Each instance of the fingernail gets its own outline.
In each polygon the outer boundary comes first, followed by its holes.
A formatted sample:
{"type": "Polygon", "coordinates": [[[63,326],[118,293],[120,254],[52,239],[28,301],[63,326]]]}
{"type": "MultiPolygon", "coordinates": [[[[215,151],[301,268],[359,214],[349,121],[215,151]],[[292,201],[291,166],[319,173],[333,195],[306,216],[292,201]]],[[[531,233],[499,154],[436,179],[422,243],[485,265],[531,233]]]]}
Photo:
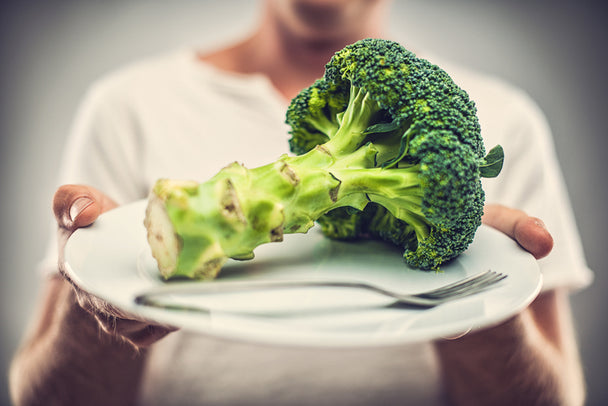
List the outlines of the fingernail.
{"type": "Polygon", "coordinates": [[[535,220],[536,225],[537,225],[546,230],[547,228],[544,222],[541,220],[537,218],[535,220]]]}
{"type": "Polygon", "coordinates": [[[82,211],[93,203],[93,200],[87,197],[80,197],[73,202],[70,208],[69,213],[71,221],[75,221],[82,211]]]}

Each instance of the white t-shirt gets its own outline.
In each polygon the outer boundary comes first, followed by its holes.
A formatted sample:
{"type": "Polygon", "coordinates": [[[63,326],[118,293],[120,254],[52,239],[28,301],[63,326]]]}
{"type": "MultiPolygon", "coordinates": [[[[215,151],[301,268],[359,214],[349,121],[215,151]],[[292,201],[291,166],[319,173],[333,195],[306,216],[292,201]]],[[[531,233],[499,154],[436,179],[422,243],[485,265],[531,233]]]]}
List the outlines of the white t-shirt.
{"type": "MultiPolygon", "coordinates": [[[[134,64],[103,78],[92,87],[79,112],[67,148],[60,183],[84,183],[97,187],[121,204],[145,198],[156,179],[163,177],[204,181],[227,164],[237,160],[252,168],[273,161],[288,150],[285,111],[288,104],[265,76],[223,72],[196,60],[192,50],[180,51],[134,64]]],[[[266,405],[270,404],[299,405],[442,404],[441,387],[436,359],[430,343],[370,349],[325,349],[293,348],[232,341],[179,331],[170,335],[153,346],[143,382],[142,405],[266,405]]],[[[561,286],[580,288],[590,283],[592,275],[586,265],[547,124],[536,105],[523,93],[498,80],[472,72],[436,58],[428,58],[442,67],[468,92],[477,105],[486,147],[502,144],[506,157],[503,173],[496,179],[484,180],[487,200],[518,208],[543,219],[555,239],[555,248],[550,256],[540,261],[545,290],[561,286]]]]}

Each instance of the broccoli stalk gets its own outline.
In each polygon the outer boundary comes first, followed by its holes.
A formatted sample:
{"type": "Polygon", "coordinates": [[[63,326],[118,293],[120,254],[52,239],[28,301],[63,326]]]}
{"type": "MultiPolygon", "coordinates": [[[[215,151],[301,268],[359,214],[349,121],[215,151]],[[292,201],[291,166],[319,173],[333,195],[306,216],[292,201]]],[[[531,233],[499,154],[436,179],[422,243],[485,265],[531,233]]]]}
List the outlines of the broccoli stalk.
{"type": "Polygon", "coordinates": [[[363,95],[353,97],[344,114],[346,125],[340,127],[331,140],[300,156],[281,156],[276,162],[249,170],[236,162],[224,168],[211,179],[203,183],[178,181],[166,179],[158,180],[152,192],[145,222],[150,232],[150,241],[164,277],[183,276],[208,279],[214,277],[228,258],[245,259],[253,258],[253,250],[261,244],[283,240],[283,233],[306,233],[322,215],[337,207],[348,207],[363,210],[370,201],[381,203],[399,217],[418,222],[423,218],[420,209],[420,188],[417,166],[389,169],[375,167],[378,150],[372,143],[360,145],[366,138],[363,134],[373,116],[380,108],[363,95]],[[172,251],[158,256],[171,245],[172,251]],[[154,224],[172,225],[160,228],[154,224]]]}
{"type": "Polygon", "coordinates": [[[163,277],[215,278],[228,258],[252,259],[257,245],[283,240],[283,234],[307,232],[317,221],[327,236],[334,238],[380,238],[404,246],[406,262],[417,267],[434,270],[466,249],[480,223],[484,200],[479,177],[497,175],[502,165],[502,150],[498,147],[485,157],[474,106],[464,91],[455,86],[447,74],[393,42],[382,40],[362,40],[338,52],[327,65],[325,76],[294,98],[287,112],[287,122],[291,127],[290,147],[296,156],[283,155],[275,162],[251,170],[235,162],[204,183],[160,179],[151,192],[145,220],[150,245],[163,277]]]}

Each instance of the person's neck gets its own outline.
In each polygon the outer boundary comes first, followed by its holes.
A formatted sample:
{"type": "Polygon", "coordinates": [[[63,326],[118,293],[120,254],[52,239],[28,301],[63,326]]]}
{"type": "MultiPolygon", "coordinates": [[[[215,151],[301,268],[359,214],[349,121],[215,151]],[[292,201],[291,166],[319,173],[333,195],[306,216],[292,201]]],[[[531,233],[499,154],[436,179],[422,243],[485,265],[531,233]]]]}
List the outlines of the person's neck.
{"type": "Polygon", "coordinates": [[[259,29],[246,39],[233,46],[212,53],[199,55],[200,59],[223,70],[240,73],[261,73],[268,77],[277,90],[286,100],[290,100],[294,97],[304,88],[309,86],[317,79],[323,75],[325,65],[334,53],[349,44],[366,37],[380,36],[378,32],[363,31],[330,39],[319,40],[300,38],[272,23],[261,24],[259,29]]]}

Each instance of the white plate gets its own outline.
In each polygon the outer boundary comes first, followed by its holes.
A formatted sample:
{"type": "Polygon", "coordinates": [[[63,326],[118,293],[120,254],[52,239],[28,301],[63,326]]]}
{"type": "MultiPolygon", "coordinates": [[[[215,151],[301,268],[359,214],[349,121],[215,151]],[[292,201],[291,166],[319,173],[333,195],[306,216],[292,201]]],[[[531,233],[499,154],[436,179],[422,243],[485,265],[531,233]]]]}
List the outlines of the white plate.
{"type": "MultiPolygon", "coordinates": [[[[404,263],[399,249],[378,241],[340,242],[326,239],[315,227],[306,234],[287,235],[284,242],[262,245],[255,250],[256,258],[250,261],[229,261],[218,279],[239,281],[300,279],[317,280],[328,279],[366,282],[407,293],[427,290],[488,269],[507,274],[507,278],[491,289],[470,297],[425,310],[390,307],[391,300],[362,290],[342,288],[309,288],[214,295],[189,295],[169,296],[165,299],[184,304],[207,308],[210,312],[196,312],[164,309],[135,304],[134,298],[146,291],[173,285],[162,280],[148,247],[143,222],[146,201],[140,201],[103,214],[92,227],[79,230],[72,235],[65,249],[66,269],[76,283],[89,292],[124,310],[148,319],[195,331],[227,337],[273,343],[315,346],[367,346],[396,344],[450,336],[498,323],[520,311],[534,299],[540,290],[542,278],[534,258],[505,235],[482,225],[468,250],[438,272],[428,272],[408,268],[404,263]]],[[[191,284],[215,282],[182,282],[191,284]]]]}

